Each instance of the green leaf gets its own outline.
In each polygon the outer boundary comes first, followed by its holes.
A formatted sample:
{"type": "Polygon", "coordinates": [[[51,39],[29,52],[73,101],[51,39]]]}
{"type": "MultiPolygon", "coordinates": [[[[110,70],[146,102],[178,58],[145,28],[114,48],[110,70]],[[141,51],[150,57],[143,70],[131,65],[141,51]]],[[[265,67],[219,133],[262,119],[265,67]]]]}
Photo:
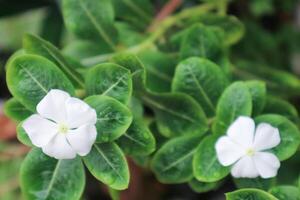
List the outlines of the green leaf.
{"type": "Polygon", "coordinates": [[[285,100],[275,97],[268,96],[266,102],[266,104],[264,108],[263,113],[270,114],[270,113],[283,115],[284,116],[293,121],[297,121],[298,119],[298,112],[294,105],[285,100]]]}
{"type": "Polygon", "coordinates": [[[252,107],[252,100],[251,95],[248,88],[246,84],[242,82],[234,82],[229,86],[227,87],[221,96],[219,100],[217,105],[216,118],[215,122],[213,126],[213,132],[220,135],[225,134],[227,129],[231,124],[237,117],[242,115],[245,116],[249,116],[251,115],[252,107]]]}
{"type": "Polygon", "coordinates": [[[30,116],[33,113],[25,107],[15,98],[12,98],[5,102],[4,107],[4,111],[5,115],[14,120],[18,122],[22,121],[23,120],[30,116]]]}
{"type": "Polygon", "coordinates": [[[198,181],[198,180],[194,178],[188,183],[192,190],[198,193],[203,193],[211,191],[217,190],[222,183],[223,183],[222,181],[207,183],[198,181]]]}
{"type": "Polygon", "coordinates": [[[216,26],[224,30],[225,36],[224,41],[226,45],[231,45],[236,43],[241,39],[244,34],[245,30],[243,23],[237,18],[234,16],[222,16],[214,14],[207,13],[204,15],[199,16],[201,17],[195,17],[190,19],[189,18],[190,22],[200,22],[206,25],[215,26],[216,26]]]}
{"type": "Polygon", "coordinates": [[[142,118],[144,113],[144,108],[141,101],[135,97],[133,96],[132,96],[129,102],[128,106],[131,111],[134,118],[142,118]]]}
{"type": "Polygon", "coordinates": [[[148,51],[141,52],[138,56],[141,60],[144,65],[145,65],[147,76],[146,80],[146,84],[147,88],[154,92],[170,92],[171,90],[171,85],[172,79],[174,72],[176,63],[176,59],[164,53],[157,51],[152,50],[148,50],[148,51]]]}
{"type": "Polygon", "coordinates": [[[300,200],[300,191],[298,187],[292,186],[277,186],[272,188],[271,188],[269,192],[274,196],[280,200],[300,200]]]}
{"type": "Polygon", "coordinates": [[[187,30],[182,41],[181,40],[180,51],[180,55],[182,59],[194,56],[207,58],[213,61],[216,61],[218,57],[219,58],[222,53],[223,49],[223,41],[224,32],[219,28],[215,27],[211,27],[205,26],[201,24],[195,24],[187,30]]]}
{"type": "Polygon", "coordinates": [[[112,97],[125,104],[127,104],[131,96],[132,92],[132,85],[131,74],[129,70],[118,65],[111,63],[107,63],[103,64],[100,64],[94,67],[90,68],[86,75],[86,87],[88,95],[103,95],[112,97]]]}
{"type": "Polygon", "coordinates": [[[118,31],[119,36],[119,40],[121,44],[127,47],[132,47],[141,43],[146,39],[146,36],[139,32],[132,26],[131,25],[133,24],[129,24],[124,22],[117,22],[116,25],[116,27],[118,31]]]}
{"type": "Polygon", "coordinates": [[[86,98],[85,100],[90,106],[96,110],[97,116],[97,120],[96,127],[98,132],[96,142],[107,142],[112,141],[118,138],[123,134],[124,134],[130,125],[132,121],[132,115],[129,109],[124,105],[118,101],[111,97],[105,96],[96,95],[86,98]]]}
{"type": "Polygon", "coordinates": [[[123,190],[127,188],[129,183],[129,171],[127,163],[124,155],[121,149],[114,143],[105,143],[99,144],[94,145],[91,151],[88,155],[83,158],[85,164],[89,170],[97,179],[106,184],[110,187],[117,190],[123,190]]]}
{"type": "Polygon", "coordinates": [[[117,141],[118,144],[125,153],[125,154],[132,155],[148,155],[154,151],[155,149],[155,139],[151,132],[143,120],[144,119],[139,119],[135,118],[132,123],[128,129],[117,141]]]}
{"type": "Polygon", "coordinates": [[[205,115],[201,107],[196,101],[189,96],[184,94],[171,93],[159,94],[152,93],[148,93],[140,96],[144,103],[154,110],[154,111],[158,126],[158,128],[163,135],[167,137],[182,135],[187,135],[192,134],[203,135],[207,131],[208,127],[207,120],[205,115]]]}
{"type": "Polygon", "coordinates": [[[219,137],[216,135],[210,135],[208,136],[202,140],[196,151],[194,155],[193,162],[193,170],[195,178],[199,181],[206,182],[214,182],[218,181],[222,179],[228,175],[230,171],[230,167],[225,167],[220,164],[217,158],[215,147],[215,144],[219,137]]]}
{"type": "Polygon", "coordinates": [[[28,146],[32,147],[34,146],[31,141],[28,135],[25,131],[22,126],[22,124],[24,123],[20,122],[17,127],[16,131],[17,133],[17,137],[20,142],[28,146]]]}
{"type": "Polygon", "coordinates": [[[215,107],[219,98],[223,91],[226,87],[228,82],[224,74],[221,69],[217,65],[210,61],[206,59],[193,57],[194,58],[189,58],[179,63],[179,64],[176,68],[175,74],[172,85],[172,91],[178,92],[182,92],[188,94],[194,98],[201,105],[208,117],[215,115],[215,107]]]}
{"type": "Polygon", "coordinates": [[[42,57],[34,55],[22,55],[16,57],[11,61],[7,67],[7,71],[6,78],[8,87],[12,95],[22,104],[33,112],[36,110],[36,106],[47,93],[52,89],[60,89],[65,91],[69,93],[73,96],[75,92],[72,84],[58,67],[53,63],[42,57]]]}
{"type": "Polygon", "coordinates": [[[162,145],[166,143],[168,140],[168,138],[164,136],[160,133],[158,129],[157,124],[154,120],[150,125],[149,127],[155,139],[156,143],[156,149],[160,149],[162,145]]]}
{"type": "Polygon", "coordinates": [[[261,113],[266,103],[266,85],[264,82],[260,81],[255,81],[255,80],[253,81],[249,81],[245,82],[245,83],[249,89],[252,99],[252,107],[253,107],[252,111],[252,115],[255,116],[261,113]]]}
{"type": "Polygon", "coordinates": [[[151,165],[153,171],[160,182],[165,183],[183,183],[188,181],[193,178],[193,171],[192,164],[193,156],[198,145],[202,137],[188,136],[181,136],[170,140],[161,147],[154,156],[151,165]]]}
{"type": "Polygon", "coordinates": [[[274,114],[265,114],[267,115],[262,115],[255,118],[256,124],[263,123],[268,123],[275,127],[279,129],[279,130],[281,141],[279,145],[272,149],[272,151],[281,161],[289,158],[294,154],[295,154],[299,146],[300,142],[300,134],[299,130],[295,124],[290,121],[286,118],[282,116],[274,114]]]}
{"type": "Polygon", "coordinates": [[[63,9],[63,15],[65,22],[67,28],[76,35],[81,38],[90,40],[99,41],[104,41],[112,50],[116,49],[115,45],[117,37],[117,33],[114,24],[114,13],[113,6],[111,0],[103,0],[99,1],[91,0],[63,0],[62,11],[63,9]]]}
{"type": "Polygon", "coordinates": [[[26,34],[23,38],[23,47],[26,53],[30,54],[34,54],[45,57],[57,65],[67,76],[74,84],[82,88],[84,88],[84,83],[83,78],[66,60],[57,48],[49,42],[37,36],[29,34],[26,34]]]}
{"type": "Polygon", "coordinates": [[[83,192],[85,183],[85,177],[84,168],[80,159],[78,158],[70,160],[57,160],[49,157],[42,153],[40,149],[35,148],[29,153],[22,164],[20,173],[21,181],[21,188],[25,199],[32,200],[56,199],[63,200],[79,200],[83,192]]]}
{"type": "Polygon", "coordinates": [[[272,187],[275,183],[275,178],[268,179],[264,179],[259,177],[257,178],[234,178],[233,180],[237,188],[254,188],[261,189],[266,191],[272,187]]]}
{"type": "Polygon", "coordinates": [[[225,194],[226,196],[226,200],[262,200],[278,200],[277,198],[266,192],[262,190],[256,189],[242,189],[232,192],[230,192],[225,194]]]}
{"type": "Polygon", "coordinates": [[[111,61],[129,70],[130,70],[132,77],[134,91],[144,91],[145,85],[146,76],[145,69],[143,65],[136,55],[128,53],[120,53],[111,58],[111,61]]]}

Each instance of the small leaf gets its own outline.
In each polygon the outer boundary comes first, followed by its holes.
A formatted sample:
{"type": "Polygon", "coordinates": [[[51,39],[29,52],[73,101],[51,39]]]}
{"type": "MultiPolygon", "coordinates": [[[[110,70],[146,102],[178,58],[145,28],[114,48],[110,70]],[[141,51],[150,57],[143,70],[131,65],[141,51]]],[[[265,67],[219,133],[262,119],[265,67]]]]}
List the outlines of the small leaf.
{"type": "Polygon", "coordinates": [[[235,82],[231,84],[231,85],[227,87],[221,96],[217,104],[216,119],[213,126],[213,132],[220,135],[225,134],[227,129],[235,119],[239,116],[249,116],[251,115],[252,107],[252,100],[251,95],[248,88],[246,84],[242,82],[235,82]]]}
{"type": "Polygon", "coordinates": [[[154,110],[155,115],[157,122],[158,128],[163,135],[167,137],[182,135],[194,135],[192,134],[203,135],[207,131],[208,127],[207,120],[205,115],[200,105],[193,99],[189,96],[184,94],[168,93],[162,94],[148,93],[141,96],[141,100],[142,99],[144,103],[154,110]]]}
{"type": "Polygon", "coordinates": [[[262,115],[255,118],[255,120],[257,124],[262,123],[268,123],[275,127],[279,129],[280,136],[281,140],[280,144],[273,149],[272,150],[274,153],[281,161],[289,158],[294,154],[295,154],[299,146],[300,142],[300,133],[296,125],[290,121],[286,118],[282,116],[274,114],[265,114],[267,115],[262,115]]]}
{"type": "Polygon", "coordinates": [[[49,157],[42,153],[42,151],[34,147],[27,156],[22,164],[20,173],[21,181],[21,188],[25,199],[32,200],[58,199],[61,200],[79,200],[83,192],[85,183],[85,177],[84,168],[80,159],[78,158],[70,160],[57,160],[49,157]]]}
{"type": "Polygon", "coordinates": [[[29,34],[26,34],[23,39],[23,47],[26,53],[30,54],[34,54],[45,57],[56,64],[74,84],[82,88],[84,87],[84,83],[83,78],[67,61],[56,47],[49,42],[44,40],[41,38],[37,36],[29,34]]]}
{"type": "Polygon", "coordinates": [[[75,92],[72,84],[58,67],[53,63],[42,57],[34,55],[22,55],[14,58],[9,64],[7,70],[6,78],[8,87],[12,95],[22,104],[31,111],[35,113],[36,106],[47,93],[52,89],[60,89],[70,93],[73,97],[75,92]]]}
{"type": "Polygon", "coordinates": [[[32,112],[25,107],[15,98],[12,98],[5,102],[4,107],[4,111],[5,115],[18,122],[24,120],[32,114],[32,112]]]}
{"type": "Polygon", "coordinates": [[[106,45],[110,47],[111,51],[116,49],[115,45],[117,37],[117,33],[114,24],[114,13],[113,6],[111,0],[103,0],[99,1],[91,0],[63,0],[62,8],[63,12],[63,16],[65,21],[66,26],[69,30],[82,39],[86,39],[94,41],[104,41],[106,45]]]}
{"type": "Polygon", "coordinates": [[[118,65],[111,63],[107,63],[103,64],[100,64],[94,67],[90,68],[86,75],[86,86],[88,95],[103,95],[112,97],[125,104],[127,104],[131,96],[132,92],[132,84],[131,75],[130,71],[118,65]]]}
{"type": "Polygon", "coordinates": [[[130,126],[127,130],[117,141],[118,144],[125,153],[125,154],[132,155],[148,155],[154,151],[155,149],[155,139],[151,132],[143,120],[135,118],[130,126]]]}
{"type": "Polygon", "coordinates": [[[148,89],[154,92],[170,92],[171,90],[171,84],[173,75],[175,70],[176,60],[172,57],[164,53],[157,51],[149,50],[147,51],[141,52],[138,56],[141,60],[145,66],[147,75],[146,81],[146,85],[148,89]]]}
{"type": "Polygon", "coordinates": [[[266,191],[272,187],[275,183],[275,178],[268,179],[264,179],[259,177],[257,178],[234,178],[233,180],[237,188],[254,188],[261,189],[266,191]]]}
{"type": "Polygon", "coordinates": [[[242,189],[232,192],[226,193],[226,200],[262,200],[278,200],[277,198],[266,192],[262,190],[256,189],[242,189]]]}
{"type": "Polygon", "coordinates": [[[217,103],[218,99],[227,85],[227,80],[224,74],[221,69],[217,65],[210,61],[206,59],[193,57],[194,58],[189,58],[179,63],[179,64],[176,68],[176,70],[172,85],[172,91],[179,92],[183,92],[192,96],[202,107],[207,115],[208,116],[213,116],[215,113],[215,107],[217,103]]]}
{"type": "Polygon", "coordinates": [[[249,89],[252,99],[252,105],[253,109],[252,111],[252,115],[255,116],[261,113],[266,103],[266,86],[264,82],[260,81],[247,81],[245,83],[249,89]]]}
{"type": "Polygon", "coordinates": [[[86,98],[85,100],[90,106],[96,110],[97,116],[97,120],[96,127],[98,132],[96,142],[107,142],[112,141],[118,138],[123,134],[124,134],[130,125],[132,121],[132,115],[129,109],[124,105],[118,101],[111,97],[105,96],[96,95],[86,98]]]}
{"type": "Polygon", "coordinates": [[[129,183],[129,171],[127,163],[124,155],[120,148],[114,143],[104,143],[100,144],[95,144],[89,154],[83,158],[85,164],[89,170],[97,179],[106,184],[110,187],[117,190],[123,190],[127,188],[129,183]]]}
{"type": "Polygon", "coordinates": [[[192,190],[198,193],[203,193],[211,191],[217,190],[222,183],[223,183],[222,181],[207,183],[198,181],[198,180],[194,178],[188,183],[192,190]]]}
{"type": "Polygon", "coordinates": [[[31,141],[28,135],[25,131],[22,126],[22,123],[23,122],[19,123],[16,130],[17,132],[17,137],[20,142],[28,146],[32,147],[34,146],[31,141]]]}
{"type": "Polygon", "coordinates": [[[132,113],[134,118],[142,118],[144,113],[144,108],[141,101],[137,98],[133,96],[132,96],[129,102],[128,106],[132,113]]]}
{"type": "Polygon", "coordinates": [[[263,113],[269,114],[273,113],[274,114],[278,114],[284,116],[293,121],[297,121],[298,119],[298,112],[294,105],[285,100],[275,97],[268,96],[266,102],[266,104],[264,108],[263,113]]]}
{"type": "Polygon", "coordinates": [[[181,42],[180,51],[180,55],[182,59],[194,56],[206,58],[210,60],[215,61],[219,58],[222,53],[223,49],[223,41],[224,33],[222,29],[215,27],[203,26],[205,25],[199,24],[195,24],[187,30],[186,31],[183,38],[181,42]]]}
{"type": "Polygon", "coordinates": [[[277,186],[270,189],[272,190],[268,191],[279,200],[300,200],[300,191],[298,187],[292,186],[277,186]]]}
{"type": "Polygon", "coordinates": [[[201,137],[180,136],[170,140],[161,147],[154,156],[151,165],[153,171],[160,182],[165,183],[183,183],[188,181],[192,179],[193,175],[192,160],[196,149],[201,139],[201,137]]]}
{"type": "Polygon", "coordinates": [[[208,136],[202,140],[196,151],[194,155],[193,162],[193,170],[195,178],[199,181],[206,182],[214,182],[218,181],[222,179],[228,175],[230,171],[230,167],[225,167],[220,164],[217,158],[215,147],[215,144],[219,137],[216,135],[210,135],[208,136]]]}

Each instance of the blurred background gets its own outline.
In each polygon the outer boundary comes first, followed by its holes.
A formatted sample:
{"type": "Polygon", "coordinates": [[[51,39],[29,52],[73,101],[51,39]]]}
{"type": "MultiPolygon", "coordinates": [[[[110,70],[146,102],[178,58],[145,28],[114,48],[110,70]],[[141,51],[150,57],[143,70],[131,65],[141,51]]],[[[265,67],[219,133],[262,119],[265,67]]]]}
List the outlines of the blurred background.
{"type": "MultiPolygon", "coordinates": [[[[17,200],[22,199],[20,193],[18,181],[18,173],[21,161],[26,154],[28,149],[17,141],[14,122],[5,117],[2,108],[3,102],[10,97],[5,81],[5,63],[12,53],[21,48],[22,42],[22,35],[27,32],[37,34],[61,48],[67,45],[72,40],[73,36],[65,30],[64,24],[60,12],[60,0],[0,0],[0,200],[17,200]]],[[[296,0],[232,0],[229,4],[228,12],[236,16],[244,23],[246,30],[245,36],[232,50],[232,59],[239,58],[256,61],[255,63],[290,72],[300,77],[300,1],[296,0]]],[[[163,194],[163,199],[185,199],[190,200],[195,199],[200,199],[197,194],[191,191],[186,185],[166,186],[159,184],[155,179],[152,174],[143,171],[131,162],[131,168],[132,178],[130,188],[122,194],[122,199],[126,200],[145,199],[154,199],[159,194],[163,194]]],[[[90,200],[100,199],[102,200],[109,199],[106,189],[89,175],[87,175],[87,186],[83,199],[90,200]]],[[[220,189],[218,193],[213,192],[202,195],[201,199],[222,199],[224,192],[234,190],[234,185],[230,182],[220,189]]],[[[200,0],[186,0],[182,2],[182,7],[192,6],[200,3],[200,0]]],[[[152,0],[156,7],[157,13],[168,0],[152,0]]],[[[291,95],[290,99],[298,109],[300,108],[299,99],[299,95],[291,95]]],[[[299,166],[299,162],[292,159],[290,162],[295,162],[295,167],[299,166]]]]}

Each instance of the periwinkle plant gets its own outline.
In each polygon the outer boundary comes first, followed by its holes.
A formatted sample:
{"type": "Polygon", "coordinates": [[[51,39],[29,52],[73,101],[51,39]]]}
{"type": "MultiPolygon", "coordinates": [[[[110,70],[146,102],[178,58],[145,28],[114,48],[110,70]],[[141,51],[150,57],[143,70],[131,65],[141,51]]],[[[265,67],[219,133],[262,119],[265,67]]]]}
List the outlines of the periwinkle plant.
{"type": "MultiPolygon", "coordinates": [[[[167,184],[188,183],[195,192],[205,192],[216,189],[224,183],[232,167],[219,161],[215,143],[225,136],[231,126],[240,117],[252,118],[251,126],[241,124],[234,133],[241,131],[241,136],[250,127],[252,137],[239,140],[252,145],[255,125],[263,124],[271,128],[262,132],[275,131],[277,144],[264,149],[279,163],[270,175],[264,168],[268,164],[262,155],[260,168],[252,168],[238,173],[240,178],[230,176],[236,184],[236,188],[247,188],[226,194],[227,199],[247,199],[250,195],[254,199],[275,199],[290,192],[300,194],[299,189],[294,186],[285,187],[273,184],[276,177],[279,164],[284,167],[285,161],[297,153],[300,141],[300,133],[297,126],[298,115],[293,106],[278,95],[283,88],[300,89],[300,81],[291,74],[284,72],[284,77],[277,76],[280,70],[267,69],[270,73],[269,81],[246,79],[235,76],[252,67],[245,61],[231,60],[230,51],[233,45],[239,42],[244,33],[244,27],[237,17],[226,15],[226,1],[210,1],[191,7],[183,9],[151,25],[151,31],[146,31],[154,17],[153,5],[147,0],[130,0],[126,1],[108,0],[63,0],[61,7],[66,28],[77,37],[61,50],[38,36],[29,34],[23,37],[23,48],[15,53],[7,63],[7,85],[13,97],[5,103],[5,113],[19,123],[17,131],[19,141],[33,148],[25,158],[21,170],[21,186],[25,199],[31,200],[42,199],[76,200],[81,198],[85,183],[84,164],[94,177],[114,190],[125,190],[131,181],[126,155],[145,168],[150,168],[160,182],[167,184]],[[69,123],[53,125],[56,119],[40,111],[39,106],[51,91],[60,91],[68,97],[75,99],[72,106],[56,96],[46,104],[44,110],[56,116],[66,114],[71,118],[70,123],[81,122],[79,126],[69,126],[69,123]],[[40,126],[36,123],[27,123],[35,113],[39,113],[49,120],[60,137],[74,149],[67,154],[60,141],[56,141],[53,149],[43,147],[56,138],[48,126],[40,126]],[[68,134],[81,126],[88,127],[77,137],[69,138],[68,134]],[[60,109],[72,107],[73,115],[60,109]],[[254,169],[259,169],[259,173],[264,178],[257,178],[258,172],[250,173],[254,169]],[[144,107],[150,108],[154,112],[144,112],[144,107]],[[274,79],[278,85],[274,86],[274,79]]],[[[256,152],[239,150],[244,157],[253,156],[256,152]]],[[[217,149],[227,158],[220,145],[217,149]]],[[[231,154],[238,153],[231,149],[231,154]]],[[[259,145],[263,146],[261,139],[259,145]]],[[[267,140],[265,146],[269,145],[267,140]]]]}

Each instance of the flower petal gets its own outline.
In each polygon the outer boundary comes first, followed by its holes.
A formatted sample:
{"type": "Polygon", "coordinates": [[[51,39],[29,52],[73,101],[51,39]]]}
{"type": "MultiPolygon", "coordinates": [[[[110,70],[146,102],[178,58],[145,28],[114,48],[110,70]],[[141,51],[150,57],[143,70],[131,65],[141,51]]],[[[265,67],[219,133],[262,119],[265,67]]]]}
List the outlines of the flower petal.
{"type": "Polygon", "coordinates": [[[256,168],[252,157],[248,156],[245,156],[242,158],[234,164],[231,170],[231,173],[233,177],[238,178],[254,178],[258,177],[259,174],[256,168]]]}
{"type": "Polygon", "coordinates": [[[228,166],[233,164],[234,163],[243,156],[244,152],[244,149],[240,146],[232,141],[228,136],[221,136],[216,143],[215,148],[217,153],[217,157],[220,163],[224,166],[228,166]]]}
{"type": "Polygon", "coordinates": [[[268,178],[275,177],[280,166],[280,162],[276,156],[274,154],[266,152],[258,152],[254,155],[253,159],[256,167],[259,173],[262,178],[268,178]]]}
{"type": "Polygon", "coordinates": [[[75,130],[70,130],[66,137],[68,141],[71,146],[79,155],[83,156],[87,155],[90,151],[96,139],[97,134],[96,127],[93,125],[84,125],[75,130]]]}
{"type": "Polygon", "coordinates": [[[280,138],[279,130],[278,129],[273,127],[269,124],[265,123],[260,123],[262,124],[259,124],[256,130],[254,140],[254,147],[257,151],[270,149],[278,145],[279,144],[281,139],[280,138]]]}
{"type": "Polygon", "coordinates": [[[66,115],[65,102],[70,98],[69,94],[61,90],[55,89],[51,89],[48,93],[39,103],[37,106],[37,111],[40,115],[44,117],[52,120],[58,123],[66,122],[66,115]]]}
{"type": "Polygon", "coordinates": [[[227,131],[227,134],[232,140],[241,145],[245,148],[252,146],[253,142],[255,128],[255,124],[253,120],[249,117],[244,116],[240,116],[232,123],[227,131]]]}
{"type": "Polygon", "coordinates": [[[53,122],[47,119],[45,119],[39,115],[37,114],[33,114],[35,115],[32,115],[23,122],[22,126],[33,144],[38,147],[41,147],[49,143],[49,142],[57,133],[57,125],[53,122]]]}
{"type": "Polygon", "coordinates": [[[76,153],[75,150],[72,149],[65,136],[66,135],[61,134],[57,134],[46,146],[42,147],[43,152],[49,156],[58,159],[72,159],[76,157],[76,153]]]}
{"type": "Polygon", "coordinates": [[[66,102],[66,106],[67,112],[68,122],[67,122],[71,129],[72,128],[77,128],[83,125],[90,124],[96,124],[97,118],[96,111],[88,105],[88,104],[81,100],[76,98],[71,98],[66,102]]]}

